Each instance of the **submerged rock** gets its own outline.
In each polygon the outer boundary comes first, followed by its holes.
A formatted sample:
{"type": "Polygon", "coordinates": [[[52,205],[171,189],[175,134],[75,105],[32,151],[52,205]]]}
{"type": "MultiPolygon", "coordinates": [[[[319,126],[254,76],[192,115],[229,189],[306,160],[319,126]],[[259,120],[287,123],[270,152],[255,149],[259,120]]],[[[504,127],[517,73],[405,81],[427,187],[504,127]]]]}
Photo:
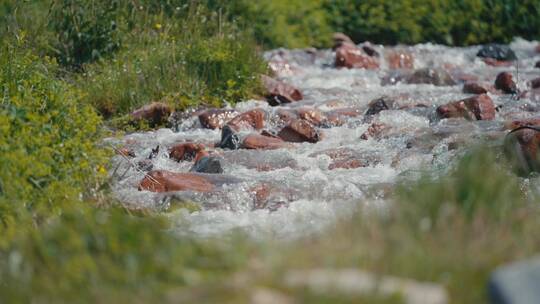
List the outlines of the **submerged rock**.
{"type": "Polygon", "coordinates": [[[495,107],[491,98],[485,94],[484,94],[439,106],[437,109],[437,114],[442,118],[465,118],[471,120],[491,120],[495,118],[495,107]]]}
{"type": "Polygon", "coordinates": [[[437,86],[451,86],[456,85],[456,83],[451,76],[446,70],[438,68],[424,68],[415,71],[414,73],[406,78],[406,82],[410,84],[431,84],[437,86]]]}
{"type": "Polygon", "coordinates": [[[463,93],[472,94],[486,94],[488,91],[482,86],[477,83],[473,82],[468,82],[464,84],[463,89],[463,93]]]}
{"type": "Polygon", "coordinates": [[[476,56],[483,58],[490,58],[495,59],[501,61],[512,61],[517,59],[516,55],[510,47],[505,45],[497,44],[488,44],[483,46],[478,52],[476,56]]]}
{"type": "Polygon", "coordinates": [[[214,185],[208,180],[202,176],[194,173],[178,173],[162,170],[156,170],[148,173],[139,184],[139,191],[163,192],[178,191],[185,191],[208,192],[214,190],[214,185]]]}
{"type": "Polygon", "coordinates": [[[281,130],[278,134],[279,137],[285,141],[292,142],[307,142],[314,143],[318,142],[321,138],[319,133],[311,124],[304,120],[296,119],[289,124],[281,130]]]}
{"type": "Polygon", "coordinates": [[[280,81],[278,81],[265,75],[262,75],[262,81],[264,86],[266,90],[265,96],[268,102],[272,106],[277,106],[282,104],[295,102],[303,99],[302,93],[296,88],[290,85],[280,81]]]}
{"type": "Polygon", "coordinates": [[[368,110],[366,111],[365,115],[374,115],[379,113],[384,110],[388,110],[393,108],[395,101],[387,96],[383,96],[383,97],[378,98],[370,102],[368,106],[368,110]]]}
{"type": "Polygon", "coordinates": [[[517,94],[518,92],[517,86],[515,82],[513,80],[512,74],[507,72],[501,72],[501,73],[497,75],[497,77],[495,81],[495,88],[504,92],[504,93],[511,94],[517,94]]]}
{"type": "Polygon", "coordinates": [[[389,51],[386,55],[386,59],[388,63],[389,68],[394,69],[413,69],[414,67],[414,58],[412,54],[406,51],[402,50],[392,50],[394,51],[389,51]]]}

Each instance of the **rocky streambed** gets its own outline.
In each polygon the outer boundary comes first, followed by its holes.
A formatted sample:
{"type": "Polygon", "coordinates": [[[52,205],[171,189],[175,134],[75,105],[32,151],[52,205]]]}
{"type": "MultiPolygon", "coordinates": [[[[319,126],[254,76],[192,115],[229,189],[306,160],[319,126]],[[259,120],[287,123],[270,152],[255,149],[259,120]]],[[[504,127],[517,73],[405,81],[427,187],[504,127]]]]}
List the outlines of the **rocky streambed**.
{"type": "MultiPolygon", "coordinates": [[[[171,115],[167,106],[155,103],[133,113],[136,119],[158,119],[168,116],[170,127],[148,132],[135,133],[109,140],[117,148],[118,154],[113,160],[113,190],[117,198],[129,208],[168,210],[173,230],[183,234],[207,236],[240,229],[254,236],[294,237],[316,232],[349,215],[356,208],[385,209],[397,182],[417,179],[423,171],[436,173],[450,169],[460,155],[476,144],[500,145],[510,130],[521,126],[539,124],[540,96],[540,51],[537,43],[517,39],[507,47],[494,45],[458,48],[429,44],[387,47],[367,43],[355,45],[344,36],[335,34],[335,49],[272,50],[264,54],[273,73],[272,77],[261,76],[267,90],[263,99],[243,101],[224,109],[200,109],[171,115]]],[[[539,141],[533,129],[516,130],[516,145],[523,148],[521,156],[531,159],[539,141]]]]}

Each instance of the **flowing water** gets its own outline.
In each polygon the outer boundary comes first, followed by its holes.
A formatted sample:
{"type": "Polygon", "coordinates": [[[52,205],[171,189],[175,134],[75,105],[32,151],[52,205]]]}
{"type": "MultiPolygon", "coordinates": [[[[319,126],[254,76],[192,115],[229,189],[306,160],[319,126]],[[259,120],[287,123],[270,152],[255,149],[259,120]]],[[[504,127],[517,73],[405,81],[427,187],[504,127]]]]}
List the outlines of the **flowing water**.
{"type": "MultiPolygon", "coordinates": [[[[305,97],[303,101],[286,105],[282,108],[313,107],[327,113],[345,108],[359,112],[357,117],[342,117],[343,125],[320,129],[324,138],[317,143],[300,143],[278,150],[213,150],[224,158],[224,172],[215,191],[208,193],[183,192],[169,193],[154,193],[137,189],[145,173],[132,165],[146,159],[156,146],[160,147],[158,154],[149,161],[153,168],[179,172],[188,172],[193,162],[177,162],[168,158],[168,149],[176,143],[188,141],[205,143],[218,142],[222,132],[202,128],[196,115],[183,119],[173,128],[130,134],[122,138],[110,139],[111,143],[118,146],[127,146],[134,151],[136,156],[130,160],[117,155],[113,160],[115,169],[113,190],[118,199],[131,208],[171,209],[180,202],[198,206],[198,211],[190,212],[186,209],[179,209],[168,213],[174,231],[183,234],[209,236],[239,229],[255,237],[270,236],[281,238],[295,237],[317,232],[348,216],[357,208],[383,210],[387,207],[394,185],[398,182],[417,179],[423,171],[438,173],[449,169],[467,148],[481,141],[499,144],[504,135],[502,125],[505,120],[532,116],[539,105],[538,96],[518,99],[508,95],[489,93],[498,109],[495,121],[467,121],[463,119],[438,119],[436,113],[436,106],[471,96],[462,92],[463,80],[473,75],[481,82],[493,84],[496,75],[502,71],[511,71],[521,90],[527,89],[527,81],[540,75],[540,69],[534,69],[534,63],[540,59],[540,54],[534,52],[535,43],[517,39],[510,45],[520,59],[512,67],[495,67],[487,65],[475,55],[480,47],[456,48],[427,44],[399,48],[414,55],[414,69],[429,67],[445,69],[456,79],[457,85],[441,86],[422,84],[391,83],[399,76],[400,71],[390,70],[384,58],[393,48],[374,46],[381,55],[381,68],[377,70],[349,69],[337,69],[333,67],[334,55],[331,50],[276,50],[265,53],[265,58],[278,72],[278,78],[299,88],[305,97]],[[338,149],[349,158],[356,159],[362,163],[361,168],[329,170],[333,161],[329,155],[329,149],[338,149]],[[370,101],[386,95],[396,101],[394,109],[383,111],[371,117],[363,115],[370,101]],[[271,194],[264,208],[256,207],[257,198],[253,189],[262,184],[269,185],[271,194]],[[360,138],[373,123],[384,126],[381,132],[365,139],[360,138]]],[[[276,112],[283,107],[271,107],[264,101],[249,100],[235,104],[234,109],[240,112],[260,107],[268,113],[267,129],[278,130],[281,126],[276,112]]]]}

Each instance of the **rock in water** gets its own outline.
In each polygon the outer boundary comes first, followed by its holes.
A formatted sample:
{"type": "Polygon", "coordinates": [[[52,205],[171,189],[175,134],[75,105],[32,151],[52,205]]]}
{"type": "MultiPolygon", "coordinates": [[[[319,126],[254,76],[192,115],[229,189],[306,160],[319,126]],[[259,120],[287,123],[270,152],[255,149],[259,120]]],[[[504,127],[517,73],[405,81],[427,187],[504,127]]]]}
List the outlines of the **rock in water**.
{"type": "Polygon", "coordinates": [[[371,57],[363,53],[363,50],[352,44],[345,43],[338,47],[336,50],[335,66],[339,68],[340,67],[350,68],[369,69],[378,69],[379,65],[378,61],[375,57],[371,57]]]}
{"type": "Polygon", "coordinates": [[[285,143],[282,139],[278,138],[272,137],[256,134],[250,134],[245,137],[242,144],[242,148],[246,149],[267,150],[279,149],[282,148],[287,147],[287,143],[285,143]]]}
{"type": "Polygon", "coordinates": [[[304,99],[302,93],[296,88],[288,84],[276,80],[265,75],[262,75],[262,81],[264,86],[266,90],[265,96],[268,102],[272,106],[277,106],[286,103],[290,103],[304,99]]]}
{"type": "Polygon", "coordinates": [[[318,142],[321,138],[319,133],[311,124],[306,121],[299,119],[292,122],[281,130],[278,134],[279,137],[285,141],[292,142],[307,142],[314,143],[318,142]]]}
{"type": "Polygon", "coordinates": [[[194,165],[190,170],[190,172],[206,173],[211,174],[220,174],[224,172],[222,164],[222,159],[218,157],[212,156],[205,156],[196,161],[194,165]]]}
{"type": "Polygon", "coordinates": [[[395,102],[391,98],[384,96],[382,97],[374,100],[370,102],[368,106],[368,110],[366,111],[365,115],[374,115],[384,110],[388,110],[392,108],[395,102]]]}
{"type": "Polygon", "coordinates": [[[204,150],[204,146],[200,144],[197,144],[189,142],[187,143],[182,143],[174,146],[171,150],[169,154],[169,157],[179,162],[182,161],[190,161],[195,158],[198,152],[204,150]]]}
{"type": "Polygon", "coordinates": [[[148,173],[139,184],[139,191],[146,190],[146,191],[157,192],[184,191],[208,192],[213,190],[214,186],[211,182],[202,176],[194,173],[178,173],[162,170],[156,170],[148,173]]]}
{"type": "Polygon", "coordinates": [[[505,154],[513,165],[517,173],[522,176],[525,176],[533,172],[540,172],[539,150],[540,142],[540,126],[524,126],[512,130],[505,138],[504,146],[505,154]]]}
{"type": "Polygon", "coordinates": [[[266,116],[265,110],[260,109],[254,109],[243,113],[236,116],[227,123],[227,125],[236,131],[240,131],[242,129],[248,129],[246,130],[253,129],[259,130],[264,128],[264,124],[266,116]]]}
{"type": "Polygon", "coordinates": [[[476,56],[483,58],[490,58],[501,61],[512,61],[517,59],[516,55],[511,48],[505,45],[497,44],[488,44],[483,46],[478,52],[476,56]]]}
{"type": "Polygon", "coordinates": [[[517,86],[515,82],[513,81],[512,74],[511,74],[507,72],[503,72],[499,74],[498,75],[495,81],[495,85],[496,89],[498,89],[508,94],[517,94],[518,92],[517,86]]]}
{"type": "Polygon", "coordinates": [[[224,149],[228,149],[235,150],[240,148],[240,140],[238,134],[228,125],[226,125],[222,130],[221,136],[221,140],[219,144],[219,147],[224,149]]]}
{"type": "Polygon", "coordinates": [[[449,86],[456,85],[456,83],[451,76],[447,71],[439,68],[434,69],[432,68],[424,68],[417,70],[411,75],[406,78],[406,82],[410,84],[431,84],[437,86],[449,86]]]}
{"type": "Polygon", "coordinates": [[[540,256],[529,260],[518,262],[498,268],[491,276],[488,286],[489,297],[492,304],[535,304],[540,303],[540,256]]]}
{"type": "Polygon", "coordinates": [[[201,124],[204,128],[211,129],[219,129],[223,127],[223,125],[237,115],[238,113],[232,110],[218,109],[210,109],[201,113],[198,117],[201,124]]]}
{"type": "Polygon", "coordinates": [[[442,118],[457,118],[459,117],[471,120],[491,120],[495,118],[495,107],[491,98],[485,94],[484,94],[439,106],[437,109],[437,114],[442,118]]]}
{"type": "Polygon", "coordinates": [[[464,84],[463,89],[463,93],[472,94],[485,94],[489,91],[482,86],[477,83],[473,82],[468,82],[464,84]]]}

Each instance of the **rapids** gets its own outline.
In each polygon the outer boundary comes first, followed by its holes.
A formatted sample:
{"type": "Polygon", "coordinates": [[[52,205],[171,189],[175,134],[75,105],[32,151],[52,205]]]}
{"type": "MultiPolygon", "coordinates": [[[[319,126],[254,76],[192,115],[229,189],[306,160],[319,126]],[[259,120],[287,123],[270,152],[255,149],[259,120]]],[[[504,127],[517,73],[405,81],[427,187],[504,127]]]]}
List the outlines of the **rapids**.
{"type": "MultiPolygon", "coordinates": [[[[391,199],[393,185],[401,181],[417,179],[422,172],[439,173],[449,169],[466,149],[481,141],[499,145],[503,137],[502,125],[505,120],[533,116],[540,106],[534,96],[517,100],[511,96],[488,93],[498,108],[495,121],[467,121],[463,119],[438,119],[435,112],[437,106],[471,96],[462,92],[463,80],[452,86],[436,86],[429,84],[405,84],[383,85],[398,74],[390,69],[383,56],[391,47],[374,46],[381,56],[380,70],[338,69],[333,67],[334,55],[331,50],[273,50],[264,54],[266,60],[278,70],[278,78],[297,87],[304,94],[304,100],[283,106],[284,108],[310,106],[327,112],[341,108],[356,108],[362,115],[346,118],[341,126],[320,129],[324,139],[316,143],[300,143],[279,150],[227,150],[215,149],[224,159],[224,179],[218,189],[210,193],[179,192],[173,193],[157,193],[138,191],[137,187],[145,173],[131,165],[147,158],[156,146],[160,146],[159,153],[151,161],[153,168],[179,172],[188,172],[193,162],[177,162],[168,158],[168,149],[176,143],[187,141],[206,143],[219,142],[221,131],[202,128],[196,115],[177,121],[173,127],[154,131],[129,134],[121,138],[107,139],[114,146],[129,146],[137,156],[131,160],[118,156],[114,156],[113,192],[119,201],[131,208],[172,209],[167,214],[172,224],[170,229],[180,234],[204,236],[218,235],[238,228],[256,238],[267,236],[279,238],[292,238],[318,232],[339,220],[348,217],[357,207],[384,211],[391,199]],[[332,160],[324,151],[341,147],[365,164],[353,169],[329,169],[332,160]],[[398,105],[395,109],[383,111],[370,118],[363,117],[369,102],[383,96],[392,97],[398,105]],[[254,208],[255,196],[253,188],[262,183],[272,185],[271,203],[260,209],[254,208]],[[386,127],[380,135],[359,139],[373,122],[386,127]],[[199,211],[189,212],[185,209],[173,210],[178,201],[199,205],[199,211]],[[261,166],[272,169],[260,170],[261,166]]],[[[479,82],[493,83],[497,74],[503,71],[512,72],[519,88],[527,90],[527,81],[540,75],[540,69],[534,69],[534,65],[540,58],[540,54],[533,52],[537,43],[516,39],[510,46],[519,58],[516,65],[508,67],[495,67],[487,65],[476,55],[480,46],[460,48],[429,44],[398,47],[413,54],[415,70],[426,67],[445,68],[456,79],[463,79],[465,75],[475,75],[479,82]]],[[[280,107],[270,107],[266,101],[246,100],[231,107],[240,112],[259,107],[270,114],[270,129],[279,127],[275,113],[280,107]]]]}

